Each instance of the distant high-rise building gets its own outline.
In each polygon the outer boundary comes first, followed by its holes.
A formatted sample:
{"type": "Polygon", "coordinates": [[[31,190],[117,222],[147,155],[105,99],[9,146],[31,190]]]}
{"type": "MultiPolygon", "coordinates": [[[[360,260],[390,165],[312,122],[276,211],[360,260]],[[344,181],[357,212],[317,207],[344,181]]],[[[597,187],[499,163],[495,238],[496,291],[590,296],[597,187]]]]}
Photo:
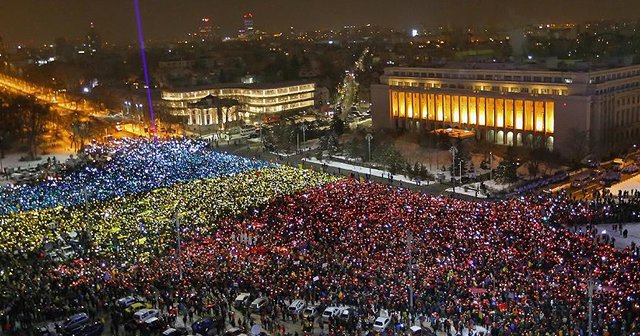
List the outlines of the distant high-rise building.
{"type": "Polygon", "coordinates": [[[244,30],[245,34],[250,35],[252,35],[254,31],[254,17],[252,13],[248,12],[243,15],[244,26],[244,30]]]}
{"type": "Polygon", "coordinates": [[[92,55],[96,54],[96,53],[100,52],[102,43],[101,36],[96,32],[95,27],[93,22],[91,22],[90,25],[90,29],[87,35],[86,41],[85,44],[85,53],[92,55]]]}
{"type": "Polygon", "coordinates": [[[201,23],[199,28],[198,31],[198,39],[205,41],[212,40],[215,36],[215,27],[214,27],[211,19],[207,17],[201,19],[201,23]]]}
{"type": "Polygon", "coordinates": [[[55,39],[55,54],[56,58],[66,60],[72,57],[73,51],[73,46],[69,44],[66,38],[62,37],[59,37],[55,39]]]}

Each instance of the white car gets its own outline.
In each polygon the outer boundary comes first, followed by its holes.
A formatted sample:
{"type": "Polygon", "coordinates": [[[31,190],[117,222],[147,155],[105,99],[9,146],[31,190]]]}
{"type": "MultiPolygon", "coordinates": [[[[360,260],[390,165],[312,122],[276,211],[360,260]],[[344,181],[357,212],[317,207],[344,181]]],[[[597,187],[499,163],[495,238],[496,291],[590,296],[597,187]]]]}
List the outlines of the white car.
{"type": "Polygon", "coordinates": [[[244,307],[249,300],[250,300],[250,293],[248,293],[244,292],[246,293],[241,293],[235,298],[234,303],[233,303],[235,307],[244,307]]]}
{"type": "Polygon", "coordinates": [[[126,308],[130,306],[134,303],[136,302],[136,298],[132,297],[134,296],[129,296],[127,297],[121,298],[116,301],[116,303],[118,306],[122,308],[126,308]]]}
{"type": "Polygon", "coordinates": [[[374,321],[373,328],[375,331],[380,332],[384,331],[389,325],[391,321],[392,320],[388,317],[379,317],[374,321]]]}
{"type": "Polygon", "coordinates": [[[73,259],[76,257],[76,254],[72,247],[68,245],[61,247],[60,251],[60,255],[66,260],[73,259]]]}
{"type": "Polygon", "coordinates": [[[324,311],[322,315],[322,321],[326,323],[327,321],[328,323],[331,317],[336,318],[339,316],[342,311],[341,307],[332,306],[331,307],[327,307],[324,311]]]}
{"type": "Polygon", "coordinates": [[[294,315],[299,315],[302,311],[305,308],[306,304],[304,300],[296,299],[289,305],[288,310],[289,314],[294,315]]]}
{"type": "Polygon", "coordinates": [[[157,309],[142,309],[135,312],[133,318],[136,323],[143,323],[147,320],[153,317],[157,317],[160,315],[160,311],[157,309]]]}
{"type": "Polygon", "coordinates": [[[251,311],[256,312],[260,311],[262,308],[268,304],[268,298],[264,297],[262,297],[254,300],[250,305],[250,307],[251,311]]]}
{"type": "Polygon", "coordinates": [[[305,308],[302,314],[304,318],[315,318],[319,313],[319,306],[308,306],[310,307],[305,308]]]}

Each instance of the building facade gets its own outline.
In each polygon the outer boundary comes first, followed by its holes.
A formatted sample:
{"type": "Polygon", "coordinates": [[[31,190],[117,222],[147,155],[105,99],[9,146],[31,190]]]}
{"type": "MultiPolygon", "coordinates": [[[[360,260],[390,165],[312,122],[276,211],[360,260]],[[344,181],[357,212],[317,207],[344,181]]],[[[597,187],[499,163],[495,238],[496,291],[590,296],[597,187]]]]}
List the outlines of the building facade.
{"type": "Polygon", "coordinates": [[[236,99],[220,98],[212,96],[207,96],[199,101],[188,106],[187,111],[187,125],[194,126],[189,128],[194,131],[204,131],[202,132],[224,130],[233,126],[235,122],[240,121],[238,110],[239,103],[236,99]]]}
{"type": "Polygon", "coordinates": [[[314,107],[316,84],[312,82],[283,82],[285,83],[264,84],[258,83],[223,85],[201,88],[191,88],[175,90],[166,90],[162,92],[162,98],[174,115],[190,116],[190,121],[201,120],[205,119],[192,118],[195,104],[199,102],[206,97],[215,97],[221,99],[232,99],[238,102],[237,111],[238,119],[243,119],[247,121],[259,119],[267,115],[279,114],[314,107]]]}
{"type": "Polygon", "coordinates": [[[632,145],[640,139],[640,65],[612,69],[578,72],[549,71],[530,68],[516,68],[489,64],[484,69],[447,66],[440,68],[386,68],[380,79],[381,84],[372,86],[372,114],[374,127],[381,129],[405,129],[423,131],[431,131],[444,128],[456,128],[474,131],[476,139],[497,144],[516,146],[544,147],[562,152],[574,147],[577,140],[583,141],[588,150],[605,155],[632,145]]]}

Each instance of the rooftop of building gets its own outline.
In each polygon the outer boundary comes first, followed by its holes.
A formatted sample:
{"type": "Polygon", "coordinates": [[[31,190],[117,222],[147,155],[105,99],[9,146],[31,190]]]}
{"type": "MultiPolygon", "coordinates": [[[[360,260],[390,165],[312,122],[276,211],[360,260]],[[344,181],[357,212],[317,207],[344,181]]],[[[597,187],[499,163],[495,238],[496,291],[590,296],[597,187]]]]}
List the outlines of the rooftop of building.
{"type": "Polygon", "coordinates": [[[633,58],[629,57],[622,57],[607,62],[595,63],[578,60],[565,60],[553,58],[542,60],[534,60],[527,62],[474,61],[438,61],[416,66],[406,67],[393,67],[385,68],[386,72],[393,71],[399,69],[413,69],[456,70],[517,71],[564,72],[587,73],[608,70],[613,70],[633,66],[639,64],[633,64],[633,58]]]}
{"type": "Polygon", "coordinates": [[[187,92],[208,90],[225,89],[271,89],[275,89],[295,86],[311,84],[315,84],[315,81],[305,80],[299,80],[295,81],[272,82],[268,83],[224,83],[200,86],[196,86],[173,88],[169,88],[162,90],[168,92],[187,92]]]}

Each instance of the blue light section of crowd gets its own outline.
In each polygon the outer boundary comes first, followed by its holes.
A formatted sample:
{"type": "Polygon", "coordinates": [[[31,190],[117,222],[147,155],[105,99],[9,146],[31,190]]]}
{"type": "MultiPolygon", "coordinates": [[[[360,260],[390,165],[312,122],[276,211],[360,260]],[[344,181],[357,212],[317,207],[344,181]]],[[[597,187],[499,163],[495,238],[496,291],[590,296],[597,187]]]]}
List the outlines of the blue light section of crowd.
{"type": "Polygon", "coordinates": [[[104,200],[110,198],[148,191],[158,188],[200,179],[234,175],[245,171],[269,167],[269,163],[210,150],[205,142],[194,140],[169,140],[125,139],[106,144],[93,144],[85,148],[84,153],[89,163],[57,180],[52,180],[32,185],[28,184],[0,187],[0,215],[24,211],[82,204],[86,201],[104,200]]]}

